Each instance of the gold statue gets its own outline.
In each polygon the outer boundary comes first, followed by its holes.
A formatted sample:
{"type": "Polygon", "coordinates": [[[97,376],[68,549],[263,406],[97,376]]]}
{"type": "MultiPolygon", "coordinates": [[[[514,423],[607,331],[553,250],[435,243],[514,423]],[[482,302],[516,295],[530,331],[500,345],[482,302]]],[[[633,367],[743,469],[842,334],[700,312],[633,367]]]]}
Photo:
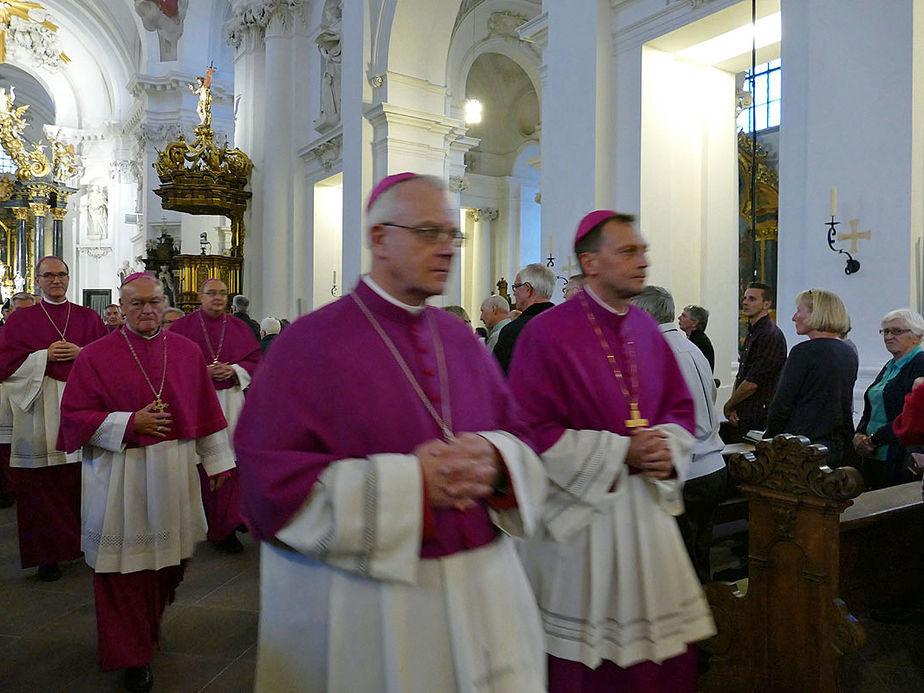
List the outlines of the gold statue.
{"type": "Polygon", "coordinates": [[[45,154],[41,145],[37,143],[32,151],[28,151],[23,144],[21,139],[22,133],[26,125],[24,115],[29,106],[28,104],[17,108],[14,104],[15,98],[13,85],[8,92],[0,87],[0,144],[18,166],[16,174],[20,180],[28,180],[33,177],[43,177],[51,171],[51,163],[45,154]]]}
{"type": "Polygon", "coordinates": [[[211,80],[215,70],[213,67],[206,70],[206,77],[197,76],[196,79],[197,84],[187,83],[188,89],[198,96],[197,113],[200,119],[200,126],[211,127],[211,106],[212,102],[211,89],[211,80]]]}

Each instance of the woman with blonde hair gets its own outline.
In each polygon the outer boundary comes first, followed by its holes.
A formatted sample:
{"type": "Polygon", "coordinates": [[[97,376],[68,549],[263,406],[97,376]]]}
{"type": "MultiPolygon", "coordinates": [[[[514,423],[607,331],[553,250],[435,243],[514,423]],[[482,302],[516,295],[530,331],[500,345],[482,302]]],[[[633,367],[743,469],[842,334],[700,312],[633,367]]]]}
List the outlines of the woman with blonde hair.
{"type": "Polygon", "coordinates": [[[813,442],[825,445],[829,450],[828,462],[832,467],[841,464],[845,447],[850,444],[853,433],[852,402],[858,367],[857,354],[840,338],[849,328],[849,318],[844,304],[835,293],[822,289],[810,289],[799,294],[796,299],[796,311],[792,317],[797,334],[810,337],[793,347],[784,367],[775,396],[770,405],[765,438],[781,433],[790,433],[804,436],[813,442]]]}

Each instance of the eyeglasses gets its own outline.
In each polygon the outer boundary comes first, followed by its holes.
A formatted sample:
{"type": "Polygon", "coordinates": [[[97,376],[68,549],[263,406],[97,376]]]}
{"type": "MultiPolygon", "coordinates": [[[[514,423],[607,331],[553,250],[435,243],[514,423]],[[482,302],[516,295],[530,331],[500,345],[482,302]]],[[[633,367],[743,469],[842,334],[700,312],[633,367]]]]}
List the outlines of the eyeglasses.
{"type": "Polygon", "coordinates": [[[900,336],[907,333],[911,332],[911,329],[888,328],[879,329],[879,333],[884,336],[894,335],[895,336],[900,336]]]}
{"type": "Polygon", "coordinates": [[[436,243],[444,239],[450,240],[456,246],[461,246],[465,239],[465,235],[455,228],[443,228],[435,226],[427,226],[417,227],[385,222],[380,225],[409,230],[414,232],[420,237],[430,243],[436,243]]]}
{"type": "Polygon", "coordinates": [[[39,273],[39,277],[46,280],[61,279],[69,277],[69,272],[50,273],[39,273]]]}
{"type": "Polygon", "coordinates": [[[511,285],[512,290],[515,291],[521,287],[524,286],[529,285],[529,282],[521,282],[519,283],[515,283],[511,285]]]}
{"type": "Polygon", "coordinates": [[[228,290],[208,290],[202,293],[208,297],[222,296],[228,296],[228,290]]]}

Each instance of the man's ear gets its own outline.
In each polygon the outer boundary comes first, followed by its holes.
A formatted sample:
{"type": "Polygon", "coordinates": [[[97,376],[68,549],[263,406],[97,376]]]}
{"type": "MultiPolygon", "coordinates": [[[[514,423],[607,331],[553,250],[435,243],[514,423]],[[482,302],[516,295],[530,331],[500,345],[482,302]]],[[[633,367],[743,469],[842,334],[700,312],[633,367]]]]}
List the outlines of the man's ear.
{"type": "Polygon", "coordinates": [[[597,253],[585,252],[579,255],[577,259],[582,273],[588,276],[596,276],[597,272],[597,253]]]}
{"type": "Polygon", "coordinates": [[[384,225],[377,224],[370,227],[369,238],[370,249],[375,251],[381,248],[384,242],[386,233],[384,225]]]}

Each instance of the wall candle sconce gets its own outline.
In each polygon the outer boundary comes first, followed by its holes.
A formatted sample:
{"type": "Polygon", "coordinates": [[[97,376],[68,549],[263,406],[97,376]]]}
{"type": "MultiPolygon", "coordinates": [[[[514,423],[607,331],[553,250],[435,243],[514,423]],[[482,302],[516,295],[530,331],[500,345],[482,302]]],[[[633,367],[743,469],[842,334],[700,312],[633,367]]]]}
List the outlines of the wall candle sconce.
{"type": "Polygon", "coordinates": [[[208,240],[208,236],[206,232],[202,232],[200,235],[200,249],[203,256],[207,254],[207,250],[210,250],[211,244],[208,240]]]}
{"type": "Polygon", "coordinates": [[[858,272],[860,268],[860,262],[852,257],[850,253],[844,250],[835,247],[835,242],[837,239],[837,226],[840,222],[836,221],[837,199],[837,188],[832,186],[831,193],[831,220],[825,223],[828,228],[827,235],[827,241],[830,249],[836,253],[843,254],[847,256],[845,272],[848,276],[858,272]]]}
{"type": "Polygon", "coordinates": [[[337,297],[339,291],[337,285],[337,275],[336,270],[333,270],[332,282],[332,286],[330,292],[332,296],[337,297]]]}

